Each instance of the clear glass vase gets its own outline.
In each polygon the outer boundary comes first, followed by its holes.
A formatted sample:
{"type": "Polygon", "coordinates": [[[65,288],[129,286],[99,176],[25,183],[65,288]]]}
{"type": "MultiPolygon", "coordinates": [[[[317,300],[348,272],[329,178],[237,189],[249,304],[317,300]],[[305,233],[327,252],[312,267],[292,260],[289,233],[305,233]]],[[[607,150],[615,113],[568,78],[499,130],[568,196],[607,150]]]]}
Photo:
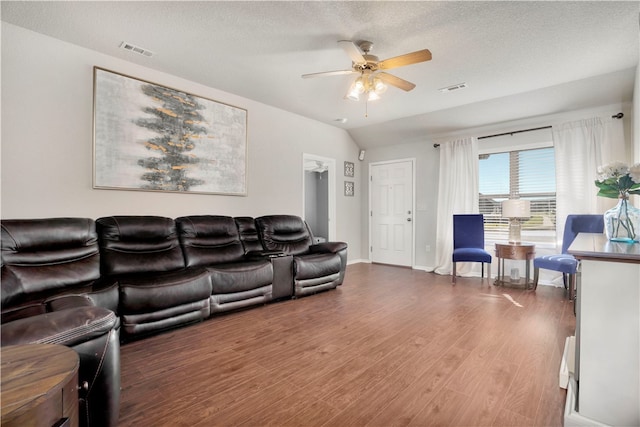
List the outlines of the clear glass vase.
{"type": "Polygon", "coordinates": [[[625,242],[637,242],[640,237],[640,209],[637,208],[630,204],[627,197],[621,197],[617,205],[604,213],[604,218],[605,232],[607,237],[610,241],[625,242]]]}

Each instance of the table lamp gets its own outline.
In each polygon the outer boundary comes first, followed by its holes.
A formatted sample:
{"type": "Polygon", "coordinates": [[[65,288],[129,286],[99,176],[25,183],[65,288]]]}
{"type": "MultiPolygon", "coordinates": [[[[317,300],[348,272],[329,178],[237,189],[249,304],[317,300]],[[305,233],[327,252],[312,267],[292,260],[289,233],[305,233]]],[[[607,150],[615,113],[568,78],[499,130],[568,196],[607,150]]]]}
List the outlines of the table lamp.
{"type": "Polygon", "coordinates": [[[509,199],[502,202],[502,217],[509,218],[509,243],[513,243],[517,244],[521,242],[521,219],[530,217],[530,201],[518,199],[509,199]]]}

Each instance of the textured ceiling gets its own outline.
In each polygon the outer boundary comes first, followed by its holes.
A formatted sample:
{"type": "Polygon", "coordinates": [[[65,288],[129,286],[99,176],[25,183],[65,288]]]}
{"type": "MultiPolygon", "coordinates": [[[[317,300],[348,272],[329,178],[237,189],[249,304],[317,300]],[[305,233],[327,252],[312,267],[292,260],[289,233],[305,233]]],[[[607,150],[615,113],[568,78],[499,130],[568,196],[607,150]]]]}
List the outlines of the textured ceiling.
{"type": "Polygon", "coordinates": [[[347,129],[362,148],[383,145],[470,127],[632,100],[634,72],[638,63],[640,2],[581,1],[577,2],[437,2],[433,1],[383,2],[320,1],[304,2],[216,2],[26,2],[1,1],[1,20],[53,37],[347,129]],[[374,41],[372,53],[383,59],[426,48],[432,52],[433,60],[389,71],[418,85],[409,93],[390,87],[380,101],[370,102],[365,118],[365,103],[343,99],[353,76],[337,76],[302,80],[301,74],[350,68],[350,60],[335,42],[345,39],[374,41]],[[155,52],[150,59],[118,48],[123,40],[155,52]],[[469,88],[444,94],[437,89],[465,81],[469,88]],[[344,124],[333,121],[338,118],[347,118],[344,124]]]}

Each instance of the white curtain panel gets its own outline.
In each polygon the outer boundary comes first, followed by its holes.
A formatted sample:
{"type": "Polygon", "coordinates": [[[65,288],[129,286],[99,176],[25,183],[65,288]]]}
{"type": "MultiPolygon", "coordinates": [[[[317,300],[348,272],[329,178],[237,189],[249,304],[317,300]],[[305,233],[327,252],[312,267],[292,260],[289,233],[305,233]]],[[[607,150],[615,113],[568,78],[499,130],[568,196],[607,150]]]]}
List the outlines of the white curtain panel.
{"type": "MultiPolygon", "coordinates": [[[[453,214],[467,214],[479,212],[478,200],[479,184],[479,157],[477,140],[475,137],[447,142],[440,144],[440,164],[438,198],[437,225],[435,266],[434,271],[439,274],[452,274],[453,229],[453,214]]],[[[460,263],[457,269],[459,275],[470,275],[474,263],[460,263]]]]}
{"type": "Polygon", "coordinates": [[[625,151],[624,133],[622,120],[617,119],[597,117],[578,121],[565,123],[551,128],[556,158],[556,204],[556,230],[558,250],[560,250],[566,217],[570,214],[601,214],[616,204],[617,200],[600,197],[596,196],[598,190],[594,183],[596,179],[598,166],[614,161],[622,161],[628,163],[625,151]]]}

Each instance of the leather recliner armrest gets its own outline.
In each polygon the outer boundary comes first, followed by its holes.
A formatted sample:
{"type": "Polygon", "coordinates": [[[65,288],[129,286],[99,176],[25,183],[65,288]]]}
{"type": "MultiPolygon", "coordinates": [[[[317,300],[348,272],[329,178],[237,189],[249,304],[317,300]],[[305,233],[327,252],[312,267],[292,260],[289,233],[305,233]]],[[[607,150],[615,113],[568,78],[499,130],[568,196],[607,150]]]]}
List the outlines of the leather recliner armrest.
{"type": "Polygon", "coordinates": [[[322,242],[322,243],[311,245],[309,248],[309,253],[336,253],[342,250],[347,249],[348,245],[344,242],[322,242]]]}
{"type": "Polygon", "coordinates": [[[1,345],[36,344],[36,343],[55,344],[70,346],[87,341],[105,334],[119,326],[119,321],[115,313],[102,307],[88,306],[70,308],[12,321],[1,326],[1,345]]]}

